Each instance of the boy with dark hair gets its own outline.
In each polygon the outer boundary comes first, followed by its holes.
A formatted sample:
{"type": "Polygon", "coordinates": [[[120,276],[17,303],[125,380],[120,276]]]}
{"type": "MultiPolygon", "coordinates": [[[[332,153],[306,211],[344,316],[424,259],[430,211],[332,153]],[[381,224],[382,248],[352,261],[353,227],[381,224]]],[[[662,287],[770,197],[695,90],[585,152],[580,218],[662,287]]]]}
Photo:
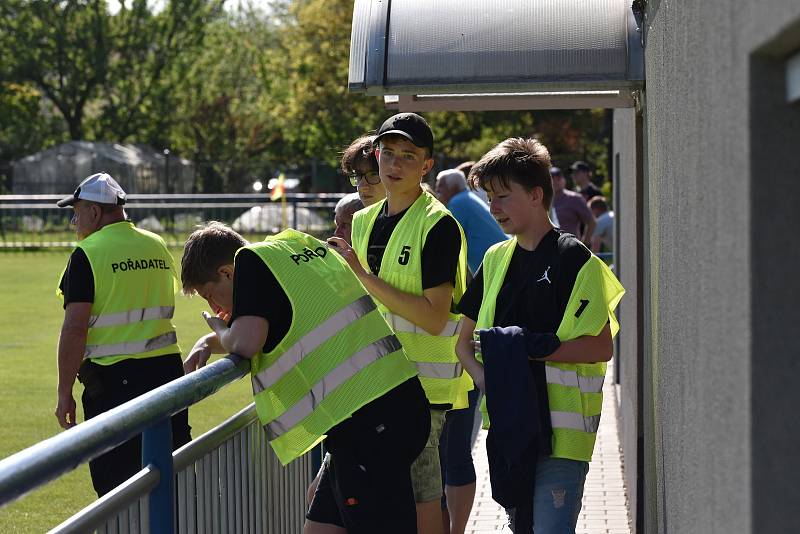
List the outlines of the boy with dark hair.
{"type": "Polygon", "coordinates": [[[467,393],[473,386],[455,356],[455,344],[461,316],[452,311],[463,293],[466,270],[466,248],[460,226],[441,203],[421,188],[420,181],[433,167],[433,134],[428,124],[421,116],[411,113],[401,113],[387,119],[380,128],[375,140],[381,182],[386,190],[386,199],[355,214],[353,222],[353,248],[337,237],[331,240],[375,300],[402,343],[410,359],[416,364],[431,407],[431,434],[425,449],[412,468],[420,532],[439,534],[443,526],[440,502],[442,490],[438,445],[445,410],[466,407],[467,393]]]}
{"type": "Polygon", "coordinates": [[[341,161],[341,171],[348,176],[352,186],[357,188],[358,195],[364,206],[368,207],[385,198],[386,194],[380,179],[378,165],[375,155],[374,135],[365,135],[356,139],[343,151],[341,161]]]}
{"type": "Polygon", "coordinates": [[[584,198],[587,202],[593,197],[602,195],[601,191],[591,180],[592,173],[589,164],[583,161],[575,161],[570,168],[572,172],[572,177],[575,183],[576,189],[584,198]]]}
{"type": "MultiPolygon", "coordinates": [[[[505,495],[504,501],[514,503],[515,532],[530,531],[530,524],[523,526],[525,516],[536,533],[574,532],[580,508],[584,482],[593,450],[602,404],[602,386],[608,360],[612,357],[612,337],[619,330],[613,311],[625,291],[608,268],[576,238],[553,227],[547,215],[553,198],[549,152],[535,139],[511,138],[497,145],[472,168],[469,181],[486,189],[490,198],[491,212],[503,230],[514,238],[491,247],[458,307],[464,315],[464,324],[458,339],[457,353],[468,372],[487,395],[482,409],[486,426],[490,415],[498,424],[505,424],[514,414],[493,411],[515,394],[526,395],[539,410],[531,410],[529,424],[517,427],[516,440],[530,428],[541,427],[542,433],[528,436],[535,450],[529,473],[512,473],[513,477],[527,481],[505,495]],[[530,376],[513,383],[528,391],[508,392],[512,385],[495,382],[511,364],[530,371],[530,376]],[[552,439],[541,446],[535,442],[552,429],[552,439]],[[481,341],[472,341],[476,328],[481,341]]],[[[495,451],[509,450],[498,440],[495,451]]],[[[493,475],[493,494],[500,494],[503,488],[495,488],[493,475]]]]}
{"type": "Polygon", "coordinates": [[[182,281],[185,294],[199,293],[219,316],[203,315],[214,333],[201,339],[184,365],[190,371],[205,364],[211,352],[234,353],[252,360],[251,373],[256,409],[278,459],[286,465],[324,439],[331,456],[323,472],[308,514],[305,533],[324,531],[326,525],[337,525],[352,533],[390,532],[399,534],[417,531],[410,468],[428,438],[429,409],[415,367],[409,362],[400,343],[365,290],[342,259],[316,238],[291,229],[249,246],[241,236],[222,223],[212,223],[189,235],[182,260],[182,281]]]}

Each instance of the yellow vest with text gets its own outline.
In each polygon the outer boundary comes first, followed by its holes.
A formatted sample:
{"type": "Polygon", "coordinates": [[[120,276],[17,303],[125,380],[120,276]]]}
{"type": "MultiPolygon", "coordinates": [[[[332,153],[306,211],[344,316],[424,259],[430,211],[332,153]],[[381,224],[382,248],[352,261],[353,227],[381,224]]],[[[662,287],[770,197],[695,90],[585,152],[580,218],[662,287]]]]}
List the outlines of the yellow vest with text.
{"type": "MultiPolygon", "coordinates": [[[[439,335],[432,335],[412,322],[392,312],[376,298],[377,306],[401,341],[410,360],[416,364],[423,387],[431,404],[452,404],[454,409],[467,407],[467,393],[474,387],[468,374],[464,373],[455,352],[455,348],[462,316],[450,311],[447,324],[439,335]]],[[[439,220],[446,216],[452,216],[442,204],[427,192],[423,192],[398,222],[386,246],[379,271],[379,277],[393,287],[414,295],[423,296],[421,259],[423,247],[428,233],[439,220]]],[[[358,212],[354,215],[352,232],[354,249],[361,263],[368,269],[367,256],[368,241],[374,224],[384,205],[385,200],[358,212]]],[[[461,244],[452,303],[457,304],[463,295],[466,283],[466,247],[463,232],[459,224],[461,244]]]]}
{"type": "MultiPolygon", "coordinates": [[[[599,425],[603,397],[602,390],[606,369],[605,362],[580,364],[545,362],[547,390],[552,429],[552,456],[589,462],[591,458],[599,425]]],[[[555,335],[563,342],[587,335],[597,336],[606,324],[610,324],[612,338],[618,332],[619,326],[613,311],[624,294],[624,290],[608,266],[592,254],[578,273],[563,317],[555,335]]],[[[516,237],[491,247],[484,256],[482,274],[484,283],[482,302],[475,330],[494,327],[496,299],[504,281],[517,242],[516,237]]],[[[489,427],[489,419],[484,398],[481,408],[484,419],[484,429],[489,427]]]]}
{"type": "Polygon", "coordinates": [[[174,314],[175,294],[178,288],[173,258],[162,239],[158,235],[136,228],[128,220],[105,226],[77,243],[77,247],[83,250],[91,266],[94,282],[94,294],[84,357],[102,365],[109,365],[125,359],[144,358],[180,353],[174,326],[171,321],[174,314]]]}
{"type": "Polygon", "coordinates": [[[288,332],[272,351],[258,354],[252,359],[251,376],[256,409],[277,456],[284,466],[320,442],[331,428],[348,418],[354,412],[417,374],[416,369],[407,358],[399,341],[379,312],[366,290],[343,259],[312,236],[290,229],[245,248],[255,252],[266,264],[286,293],[292,306],[292,323],[288,332]]]}

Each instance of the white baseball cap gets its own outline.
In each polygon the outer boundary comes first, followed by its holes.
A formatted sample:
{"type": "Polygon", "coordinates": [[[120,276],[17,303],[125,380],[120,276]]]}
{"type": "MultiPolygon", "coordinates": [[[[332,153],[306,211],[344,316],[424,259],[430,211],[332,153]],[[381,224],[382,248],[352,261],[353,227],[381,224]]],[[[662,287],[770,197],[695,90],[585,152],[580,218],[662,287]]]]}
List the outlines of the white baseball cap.
{"type": "Polygon", "coordinates": [[[126,200],[126,194],[117,182],[108,173],[96,173],[83,180],[72,195],[57,202],[58,207],[64,207],[73,205],[78,200],[86,200],[103,204],[124,205],[126,200]]]}

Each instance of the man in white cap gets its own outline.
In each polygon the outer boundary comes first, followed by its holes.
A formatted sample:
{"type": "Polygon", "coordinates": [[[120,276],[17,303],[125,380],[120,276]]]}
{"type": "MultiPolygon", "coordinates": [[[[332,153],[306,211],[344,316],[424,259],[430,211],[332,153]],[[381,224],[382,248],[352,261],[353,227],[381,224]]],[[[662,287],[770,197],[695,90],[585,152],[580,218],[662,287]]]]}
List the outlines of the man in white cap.
{"type": "MultiPolygon", "coordinates": [[[[57,294],[63,295],[65,314],[58,346],[58,399],[55,415],[64,429],[77,425],[76,406],[72,391],[76,377],[84,384],[82,403],[86,420],[184,375],[182,361],[172,320],[178,283],[173,258],[160,236],[137,228],[127,219],[123,208],[127,195],[108,173],[98,173],[85,178],[72,195],[57,202],[59,207],[72,206],[78,242],[61,277],[57,294]]],[[[141,436],[137,436],[115,449],[89,462],[94,487],[99,496],[106,494],[141,469],[141,436]]],[[[173,447],[177,448],[191,440],[187,412],[183,411],[172,418],[173,447]]]]}
{"type": "Polygon", "coordinates": [[[468,190],[465,173],[457,169],[442,170],[437,176],[436,183],[436,194],[439,200],[445,205],[462,227],[467,243],[467,261],[471,272],[475,274],[487,249],[492,245],[508,238],[502,231],[490,213],[489,208],[474,192],[468,190]]]}

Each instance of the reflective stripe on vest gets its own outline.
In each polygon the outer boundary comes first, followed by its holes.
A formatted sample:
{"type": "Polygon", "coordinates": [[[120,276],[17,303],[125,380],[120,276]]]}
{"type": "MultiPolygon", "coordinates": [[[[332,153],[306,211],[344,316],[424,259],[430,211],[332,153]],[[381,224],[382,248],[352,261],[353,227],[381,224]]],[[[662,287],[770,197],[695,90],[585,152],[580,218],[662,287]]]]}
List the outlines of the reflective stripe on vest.
{"type": "Polygon", "coordinates": [[[582,414],[574,412],[552,411],[550,413],[552,428],[564,428],[576,430],[588,433],[596,433],[599,427],[600,419],[600,415],[590,416],[583,416],[582,414]]]}
{"type": "Polygon", "coordinates": [[[333,369],[311,388],[310,392],[300,399],[288,410],[265,425],[269,439],[274,440],[295,426],[312,413],[327,395],[368,366],[381,358],[403,348],[394,334],[376,341],[357,352],[333,369]]]}
{"type": "Polygon", "coordinates": [[[268,367],[252,377],[254,395],[270,387],[277,382],[292,369],[307,355],[317,349],[320,345],[336,335],[350,324],[376,309],[373,299],[368,295],[364,295],[340,310],[306,334],[289,348],[273,363],[268,367]]]}
{"type": "MultiPolygon", "coordinates": [[[[383,314],[386,320],[395,332],[413,333],[425,335],[432,335],[424,329],[398,315],[387,312],[383,314]]],[[[459,334],[463,320],[454,321],[454,320],[448,321],[443,329],[437,336],[444,337],[452,337],[459,334]]]]}
{"type": "Polygon", "coordinates": [[[166,347],[173,344],[177,343],[177,337],[174,330],[146,340],[126,342],[116,344],[98,345],[87,345],[85,349],[84,358],[95,358],[105,356],[125,354],[134,354],[146,352],[166,347]]]}
{"type": "Polygon", "coordinates": [[[89,327],[95,327],[95,328],[127,324],[157,319],[171,319],[174,314],[174,306],[158,306],[156,307],[144,308],[109,314],[95,315],[90,317],[89,322],[89,327]]]}
{"type": "Polygon", "coordinates": [[[582,393],[601,393],[604,382],[604,376],[583,376],[579,375],[574,371],[565,370],[548,365],[546,365],[546,382],[549,384],[555,384],[563,386],[579,388],[582,393]]]}
{"type": "Polygon", "coordinates": [[[452,379],[460,377],[462,374],[463,369],[460,363],[453,364],[449,363],[419,362],[413,362],[416,366],[421,377],[444,379],[452,379]]]}

